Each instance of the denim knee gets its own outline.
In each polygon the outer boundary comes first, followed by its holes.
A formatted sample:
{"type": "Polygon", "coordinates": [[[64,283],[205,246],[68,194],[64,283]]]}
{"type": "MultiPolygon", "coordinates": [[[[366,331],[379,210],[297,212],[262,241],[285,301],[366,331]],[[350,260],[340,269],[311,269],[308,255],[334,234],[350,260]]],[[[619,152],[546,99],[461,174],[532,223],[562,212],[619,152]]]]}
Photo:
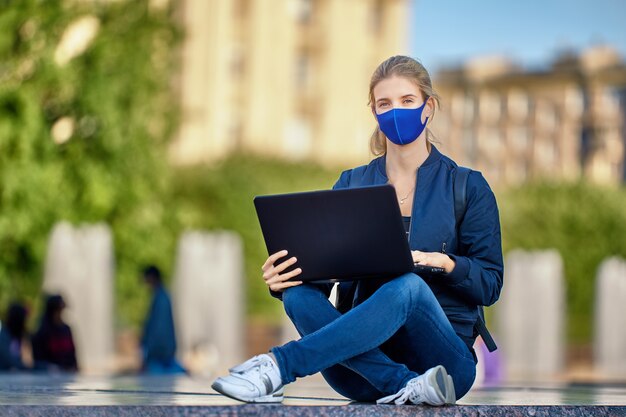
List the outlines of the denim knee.
{"type": "Polygon", "coordinates": [[[407,273],[384,284],[378,291],[389,292],[390,300],[404,301],[417,300],[426,291],[430,291],[430,289],[423,279],[414,273],[407,273]]]}
{"type": "Polygon", "coordinates": [[[313,298],[326,298],[323,293],[322,290],[315,286],[310,284],[301,284],[301,285],[290,287],[284,290],[282,297],[283,304],[285,311],[289,317],[293,319],[295,315],[299,314],[301,312],[307,312],[314,313],[310,307],[309,300],[313,298]]]}

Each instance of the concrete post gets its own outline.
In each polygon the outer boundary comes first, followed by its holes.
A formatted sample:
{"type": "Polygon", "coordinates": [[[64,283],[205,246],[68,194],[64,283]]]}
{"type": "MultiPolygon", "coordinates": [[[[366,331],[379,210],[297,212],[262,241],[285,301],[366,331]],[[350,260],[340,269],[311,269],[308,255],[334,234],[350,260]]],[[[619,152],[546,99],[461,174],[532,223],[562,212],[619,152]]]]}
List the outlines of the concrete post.
{"type": "Polygon", "coordinates": [[[506,378],[510,380],[535,380],[548,378],[556,375],[563,370],[564,357],[565,301],[563,262],[558,252],[552,250],[529,252],[514,249],[506,258],[504,286],[500,301],[496,305],[497,337],[505,362],[506,378]]]}
{"type": "Polygon", "coordinates": [[[192,371],[207,373],[232,366],[242,361],[245,351],[244,340],[244,295],[242,242],[237,234],[230,232],[207,233],[195,231],[186,233],[181,237],[178,247],[173,286],[173,304],[179,350],[178,355],[192,371]],[[199,362],[194,365],[189,363],[190,358],[194,358],[199,362]]]}
{"type": "Polygon", "coordinates": [[[71,326],[77,353],[77,358],[81,371],[88,373],[111,372],[114,350],[113,323],[113,302],[114,260],[112,234],[108,226],[101,224],[74,227],[65,221],[54,226],[49,241],[44,276],[43,291],[49,294],[59,293],[63,296],[68,306],[63,318],[71,326]]]}

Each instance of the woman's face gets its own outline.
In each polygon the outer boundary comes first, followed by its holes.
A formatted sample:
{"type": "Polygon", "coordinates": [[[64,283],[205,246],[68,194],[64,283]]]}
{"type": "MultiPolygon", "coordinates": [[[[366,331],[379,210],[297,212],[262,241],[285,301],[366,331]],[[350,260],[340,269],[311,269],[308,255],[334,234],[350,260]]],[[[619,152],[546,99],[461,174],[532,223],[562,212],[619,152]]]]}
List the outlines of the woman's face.
{"type": "MultiPolygon", "coordinates": [[[[399,108],[414,109],[420,107],[424,101],[423,95],[415,83],[404,77],[394,75],[381,81],[373,88],[374,98],[374,104],[373,111],[377,114],[382,114],[394,108],[399,108]]],[[[432,100],[428,100],[422,114],[422,122],[424,122],[426,117],[431,117],[433,108],[432,105],[432,100]]]]}

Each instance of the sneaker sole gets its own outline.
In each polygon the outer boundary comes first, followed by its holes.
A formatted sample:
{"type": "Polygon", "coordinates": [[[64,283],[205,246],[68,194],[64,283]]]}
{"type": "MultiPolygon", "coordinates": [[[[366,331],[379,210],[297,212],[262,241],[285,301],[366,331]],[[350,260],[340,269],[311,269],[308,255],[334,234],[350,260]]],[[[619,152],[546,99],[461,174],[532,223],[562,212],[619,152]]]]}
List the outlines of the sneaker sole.
{"type": "Polygon", "coordinates": [[[447,382],[446,387],[447,389],[446,404],[452,405],[456,403],[456,396],[455,389],[452,377],[449,375],[447,375],[447,382]]]}
{"type": "Polygon", "coordinates": [[[447,372],[443,366],[440,365],[435,368],[435,370],[429,377],[429,381],[432,387],[436,389],[438,395],[444,402],[444,404],[455,404],[456,400],[455,390],[452,378],[447,372]]]}
{"type": "Polygon", "coordinates": [[[280,403],[283,401],[284,397],[282,390],[278,392],[271,395],[250,398],[248,397],[238,397],[226,391],[219,382],[215,381],[211,386],[212,389],[223,395],[232,399],[248,403],[280,403]]]}

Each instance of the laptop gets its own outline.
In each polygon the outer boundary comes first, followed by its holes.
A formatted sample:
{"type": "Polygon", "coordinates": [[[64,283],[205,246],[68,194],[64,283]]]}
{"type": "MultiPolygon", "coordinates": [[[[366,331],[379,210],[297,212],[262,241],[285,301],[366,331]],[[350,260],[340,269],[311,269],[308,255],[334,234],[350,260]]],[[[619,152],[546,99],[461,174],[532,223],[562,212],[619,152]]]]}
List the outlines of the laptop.
{"type": "Polygon", "coordinates": [[[386,184],[382,185],[336,190],[328,190],[254,197],[254,203],[268,252],[272,254],[284,249],[290,253],[278,263],[295,256],[298,260],[294,265],[286,269],[285,273],[299,267],[303,272],[291,280],[310,282],[330,282],[371,278],[393,278],[408,272],[443,272],[441,268],[414,265],[393,186],[386,184]]]}

